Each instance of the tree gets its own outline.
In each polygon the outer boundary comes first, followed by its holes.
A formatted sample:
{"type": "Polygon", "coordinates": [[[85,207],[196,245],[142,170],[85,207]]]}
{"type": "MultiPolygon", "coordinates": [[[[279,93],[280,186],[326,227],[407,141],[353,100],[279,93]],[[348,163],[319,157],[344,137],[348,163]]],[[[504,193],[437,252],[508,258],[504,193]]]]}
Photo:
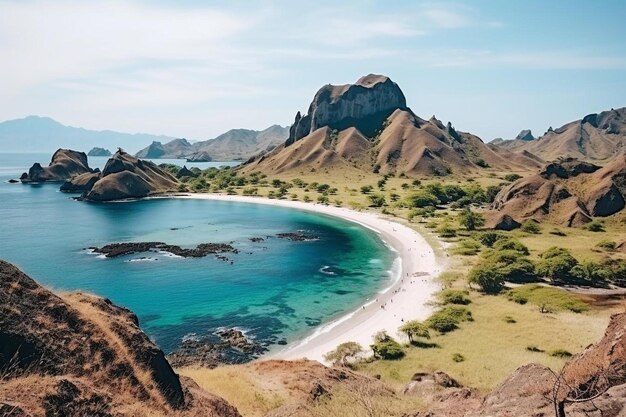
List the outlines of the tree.
{"type": "Polygon", "coordinates": [[[329,362],[330,362],[335,366],[341,365],[342,366],[348,366],[349,362],[355,359],[357,355],[363,352],[363,349],[361,345],[355,342],[346,342],[338,345],[336,349],[324,355],[324,359],[329,362]]]}
{"type": "Polygon", "coordinates": [[[367,196],[370,201],[370,206],[373,207],[381,207],[386,204],[386,201],[384,196],[380,194],[374,194],[367,196]]]}
{"type": "Polygon", "coordinates": [[[537,273],[542,276],[548,278],[554,282],[568,282],[572,277],[571,270],[579,263],[566,248],[552,247],[541,254],[541,260],[537,265],[537,273]]]}
{"type": "Polygon", "coordinates": [[[374,188],[370,185],[365,185],[367,186],[362,186],[360,189],[362,194],[366,194],[370,193],[373,189],[374,188]]]}
{"type": "Polygon", "coordinates": [[[465,208],[459,216],[459,221],[461,225],[465,227],[468,231],[472,231],[484,225],[484,217],[479,213],[472,212],[469,208],[465,208]]]}
{"type": "Polygon", "coordinates": [[[407,335],[410,342],[413,342],[415,338],[424,338],[429,339],[430,335],[427,326],[419,321],[415,320],[411,320],[399,327],[399,331],[407,335]]]}
{"type": "Polygon", "coordinates": [[[468,277],[468,281],[471,285],[473,283],[480,286],[483,292],[490,294],[497,294],[504,288],[504,276],[498,269],[498,265],[494,262],[487,261],[481,263],[473,268],[470,272],[468,277]]]}

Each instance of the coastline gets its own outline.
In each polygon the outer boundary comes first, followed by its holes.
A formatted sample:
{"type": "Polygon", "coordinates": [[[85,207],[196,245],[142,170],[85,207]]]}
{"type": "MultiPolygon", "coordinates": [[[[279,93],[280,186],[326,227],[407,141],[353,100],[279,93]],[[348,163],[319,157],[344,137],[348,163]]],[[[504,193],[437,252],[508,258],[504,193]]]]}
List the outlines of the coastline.
{"type": "Polygon", "coordinates": [[[405,225],[383,218],[374,213],[355,211],[347,208],[284,200],[277,200],[259,197],[237,196],[214,194],[194,194],[190,193],[171,196],[175,198],[216,200],[270,205],[304,210],[336,217],[353,222],[376,232],[381,238],[397,255],[393,268],[395,273],[390,284],[380,291],[374,300],[366,300],[357,310],[350,312],[331,322],[320,326],[306,338],[265,354],[259,359],[298,359],[305,358],[325,363],[323,356],[341,343],[349,341],[357,342],[367,350],[372,342],[372,335],[381,330],[385,330],[390,336],[401,338],[397,330],[404,322],[415,319],[422,320],[432,313],[433,309],[429,302],[441,288],[434,278],[444,270],[444,266],[437,258],[432,247],[421,234],[405,225]]]}

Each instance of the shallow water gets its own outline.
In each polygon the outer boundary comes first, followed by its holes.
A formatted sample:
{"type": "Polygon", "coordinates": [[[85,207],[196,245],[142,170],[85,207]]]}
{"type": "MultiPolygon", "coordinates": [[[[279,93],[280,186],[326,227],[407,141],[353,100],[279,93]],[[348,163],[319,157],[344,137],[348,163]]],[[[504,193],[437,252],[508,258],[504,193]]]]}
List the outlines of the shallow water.
{"type": "MultiPolygon", "coordinates": [[[[58,184],[29,185],[9,184],[5,180],[17,177],[36,161],[47,164],[51,155],[0,154],[0,258],[14,263],[41,283],[58,290],[86,290],[108,298],[133,310],[139,317],[143,329],[167,352],[175,348],[187,334],[210,335],[219,327],[239,327],[247,330],[249,335],[269,347],[280,340],[293,341],[311,332],[313,328],[355,308],[389,282],[389,272],[394,256],[375,233],[358,225],[332,217],[287,208],[233,202],[180,199],[156,199],[132,202],[97,204],[73,201],[69,195],[58,192],[58,184]],[[228,242],[239,250],[239,254],[227,254],[228,262],[210,256],[199,259],[182,259],[159,253],[138,254],[107,260],[90,253],[83,248],[125,241],[158,241],[185,246],[208,242],[228,242]],[[279,232],[305,231],[320,236],[318,241],[293,242],[273,237],[279,232]],[[263,242],[251,242],[252,237],[263,237],[263,242]]],[[[91,167],[102,167],[108,158],[90,158],[91,167]]],[[[186,166],[215,166],[223,163],[200,163],[186,166]]],[[[185,161],[166,161],[181,164],[185,161]]]]}

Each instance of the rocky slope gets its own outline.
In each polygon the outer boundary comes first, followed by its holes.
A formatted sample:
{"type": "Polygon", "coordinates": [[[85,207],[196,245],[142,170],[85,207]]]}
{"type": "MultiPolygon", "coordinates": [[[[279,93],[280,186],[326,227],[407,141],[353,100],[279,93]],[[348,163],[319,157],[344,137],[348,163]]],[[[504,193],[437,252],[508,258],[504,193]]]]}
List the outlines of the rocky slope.
{"type": "Polygon", "coordinates": [[[101,174],[76,176],[62,185],[61,190],[71,192],[83,192],[82,199],[93,201],[105,201],[144,197],[177,191],[179,183],[178,179],[151,162],[138,159],[122,151],[118,150],[107,162],[101,174]]]}
{"type": "Polygon", "coordinates": [[[569,157],[596,162],[602,162],[613,158],[619,153],[626,150],[626,107],[585,116],[581,119],[568,123],[557,129],[549,128],[544,135],[535,140],[526,140],[519,137],[514,140],[492,142],[496,147],[517,151],[527,151],[548,161],[563,157],[569,157]]]}
{"type": "Polygon", "coordinates": [[[162,353],[138,327],[137,317],[130,311],[114,305],[108,300],[81,293],[67,294],[60,297],[43,288],[11,264],[0,260],[0,416],[83,416],[112,417],[147,415],[160,416],[211,416],[236,417],[240,414],[225,401],[202,390],[190,380],[178,378],[162,353]]]}
{"type": "Polygon", "coordinates": [[[592,216],[608,216],[623,210],[626,205],[626,151],[613,159],[603,167],[573,159],[568,159],[548,164],[539,173],[522,178],[503,188],[497,195],[492,206],[493,211],[488,214],[487,227],[494,227],[501,215],[507,215],[517,221],[528,219],[547,220],[553,223],[568,226],[577,226],[591,221],[592,216]]]}
{"type": "Polygon", "coordinates": [[[213,160],[220,161],[245,160],[256,154],[269,150],[284,142],[288,135],[288,128],[275,125],[261,131],[245,129],[233,129],[213,139],[197,142],[192,144],[184,139],[177,139],[166,143],[156,142],[138,152],[136,156],[140,158],[170,158],[175,159],[182,158],[191,161],[209,161],[213,160]]]}
{"type": "Polygon", "coordinates": [[[20,179],[23,183],[34,182],[54,182],[65,181],[77,175],[94,172],[88,166],[87,156],[84,152],[80,152],[67,149],[58,149],[53,155],[49,166],[43,168],[40,163],[36,163],[29,169],[28,173],[23,173],[20,179]]]}
{"type": "Polygon", "coordinates": [[[385,76],[371,74],[359,79],[355,84],[338,86],[326,85],[316,93],[306,115],[297,114],[288,139],[273,151],[267,152],[250,159],[242,168],[244,172],[258,171],[270,174],[310,172],[314,169],[339,169],[412,175],[446,175],[452,173],[465,173],[478,172],[488,167],[504,170],[526,170],[539,167],[540,163],[531,155],[514,153],[503,149],[487,147],[477,136],[455,130],[450,123],[445,124],[433,117],[429,120],[420,119],[406,105],[406,100],[398,85],[385,76]]]}

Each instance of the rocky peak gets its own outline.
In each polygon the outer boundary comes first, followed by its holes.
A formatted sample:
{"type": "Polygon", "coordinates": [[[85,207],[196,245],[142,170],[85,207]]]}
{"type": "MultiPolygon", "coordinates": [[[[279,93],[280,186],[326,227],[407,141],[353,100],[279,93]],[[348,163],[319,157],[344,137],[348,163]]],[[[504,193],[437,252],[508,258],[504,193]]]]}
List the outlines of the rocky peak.
{"type": "Polygon", "coordinates": [[[302,116],[300,112],[297,113],[286,144],[287,146],[318,129],[327,126],[333,129],[341,130],[351,127],[355,127],[367,136],[372,136],[385,120],[395,109],[406,109],[406,100],[398,85],[385,76],[370,74],[359,79],[355,84],[337,85],[326,84],[316,93],[306,115],[302,116]]]}
{"type": "Polygon", "coordinates": [[[531,130],[529,129],[524,129],[517,135],[515,139],[517,140],[530,141],[534,140],[535,138],[532,134],[531,130]]]}

